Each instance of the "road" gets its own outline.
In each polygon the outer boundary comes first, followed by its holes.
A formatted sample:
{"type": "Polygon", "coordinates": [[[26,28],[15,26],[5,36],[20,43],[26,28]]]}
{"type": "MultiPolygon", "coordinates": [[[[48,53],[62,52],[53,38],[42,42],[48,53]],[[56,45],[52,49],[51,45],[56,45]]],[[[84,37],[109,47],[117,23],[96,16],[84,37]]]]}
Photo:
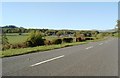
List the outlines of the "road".
{"type": "Polygon", "coordinates": [[[70,47],[62,48],[63,49],[58,49],[42,52],[29,54],[18,56],[11,57],[5,58],[2,59],[3,63],[3,76],[118,76],[118,40],[115,38],[110,38],[107,40],[96,42],[91,42],[87,44],[74,46],[70,47]]]}

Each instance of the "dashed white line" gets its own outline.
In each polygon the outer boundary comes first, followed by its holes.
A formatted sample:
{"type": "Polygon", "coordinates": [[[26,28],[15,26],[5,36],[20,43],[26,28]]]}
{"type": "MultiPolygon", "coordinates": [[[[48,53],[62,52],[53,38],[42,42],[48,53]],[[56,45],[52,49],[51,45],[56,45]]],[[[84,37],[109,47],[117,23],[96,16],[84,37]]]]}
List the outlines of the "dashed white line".
{"type": "Polygon", "coordinates": [[[29,66],[31,67],[39,65],[50,61],[58,59],[64,57],[66,55],[63,55],[50,59],[43,61],[29,66]]]}
{"type": "Polygon", "coordinates": [[[104,44],[102,43],[98,44],[100,45],[104,44]]]}
{"type": "Polygon", "coordinates": [[[94,47],[92,46],[88,47],[85,49],[89,49],[94,47]]]}

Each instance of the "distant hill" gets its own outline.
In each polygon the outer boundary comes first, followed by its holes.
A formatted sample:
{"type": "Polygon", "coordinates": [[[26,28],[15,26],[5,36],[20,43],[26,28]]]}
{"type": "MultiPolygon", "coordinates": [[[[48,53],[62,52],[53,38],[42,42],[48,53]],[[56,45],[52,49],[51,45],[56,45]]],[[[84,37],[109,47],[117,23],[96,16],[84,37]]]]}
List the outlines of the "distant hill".
{"type": "Polygon", "coordinates": [[[10,25],[6,26],[1,27],[3,28],[19,28],[17,26],[13,25],[10,25]]]}

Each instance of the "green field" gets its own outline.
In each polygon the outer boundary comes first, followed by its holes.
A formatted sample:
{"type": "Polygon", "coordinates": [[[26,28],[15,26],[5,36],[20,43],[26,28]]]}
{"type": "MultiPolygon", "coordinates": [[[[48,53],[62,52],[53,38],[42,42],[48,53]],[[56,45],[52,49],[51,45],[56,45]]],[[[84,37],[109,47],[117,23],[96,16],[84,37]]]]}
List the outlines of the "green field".
{"type": "Polygon", "coordinates": [[[21,35],[18,34],[20,33],[7,33],[6,36],[8,38],[8,42],[11,44],[21,43],[26,41],[28,36],[28,33],[24,33],[21,35]]]}
{"type": "MultiPolygon", "coordinates": [[[[7,33],[6,35],[8,39],[8,42],[11,44],[21,43],[26,41],[28,37],[28,33],[23,33],[25,34],[20,35],[17,33],[7,33]]],[[[44,38],[51,41],[54,39],[59,38],[56,36],[45,36],[44,38]]]]}
{"type": "Polygon", "coordinates": [[[19,35],[21,36],[17,35],[15,36],[7,36],[8,40],[9,43],[12,44],[25,42],[27,40],[27,36],[25,36],[19,35]]]}
{"type": "MultiPolygon", "coordinates": [[[[21,43],[26,41],[28,37],[28,33],[24,33],[21,35],[20,35],[17,33],[7,33],[6,35],[8,39],[8,42],[11,44],[21,43]]],[[[45,36],[45,39],[50,40],[52,40],[58,38],[57,36],[45,36]]]]}

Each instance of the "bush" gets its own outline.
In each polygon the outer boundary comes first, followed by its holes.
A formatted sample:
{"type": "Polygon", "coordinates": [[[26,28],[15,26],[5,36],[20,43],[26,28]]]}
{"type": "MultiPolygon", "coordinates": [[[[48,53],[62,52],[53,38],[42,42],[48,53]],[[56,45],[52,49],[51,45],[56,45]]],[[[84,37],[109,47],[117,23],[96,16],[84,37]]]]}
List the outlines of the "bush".
{"type": "Polygon", "coordinates": [[[5,50],[10,49],[10,44],[5,44],[7,45],[2,45],[2,50],[5,50]]]}
{"type": "Polygon", "coordinates": [[[62,43],[62,39],[54,39],[52,42],[52,44],[61,44],[62,43]]]}
{"type": "Polygon", "coordinates": [[[26,48],[27,46],[25,42],[23,43],[21,43],[17,44],[17,48],[26,48]]]}
{"type": "Polygon", "coordinates": [[[42,39],[42,36],[40,32],[38,31],[34,32],[32,32],[28,38],[26,42],[26,43],[28,47],[32,47],[44,45],[44,39],[42,39]]]}
{"type": "Polygon", "coordinates": [[[78,42],[82,41],[81,37],[77,37],[79,38],[76,38],[76,42],[78,42]]]}
{"type": "Polygon", "coordinates": [[[10,46],[11,49],[22,48],[26,48],[27,46],[25,42],[24,43],[12,44],[10,46]]]}
{"type": "Polygon", "coordinates": [[[101,33],[97,35],[96,38],[99,39],[104,37],[104,35],[105,34],[101,33]]]}
{"type": "Polygon", "coordinates": [[[63,38],[63,42],[69,43],[73,42],[73,38],[63,38]]]}
{"type": "Polygon", "coordinates": [[[86,40],[94,40],[94,38],[86,38],[86,40]]]}
{"type": "Polygon", "coordinates": [[[47,45],[51,45],[52,43],[52,42],[48,40],[44,40],[44,44],[47,45]]]}
{"type": "Polygon", "coordinates": [[[25,42],[24,43],[12,44],[10,44],[2,45],[2,50],[12,49],[21,48],[26,48],[27,46],[25,42]]]}
{"type": "Polygon", "coordinates": [[[16,44],[11,44],[10,47],[10,49],[14,49],[18,48],[18,45],[16,44]]]}
{"type": "Polygon", "coordinates": [[[85,41],[86,39],[85,38],[77,37],[76,40],[76,42],[85,41]]]}

